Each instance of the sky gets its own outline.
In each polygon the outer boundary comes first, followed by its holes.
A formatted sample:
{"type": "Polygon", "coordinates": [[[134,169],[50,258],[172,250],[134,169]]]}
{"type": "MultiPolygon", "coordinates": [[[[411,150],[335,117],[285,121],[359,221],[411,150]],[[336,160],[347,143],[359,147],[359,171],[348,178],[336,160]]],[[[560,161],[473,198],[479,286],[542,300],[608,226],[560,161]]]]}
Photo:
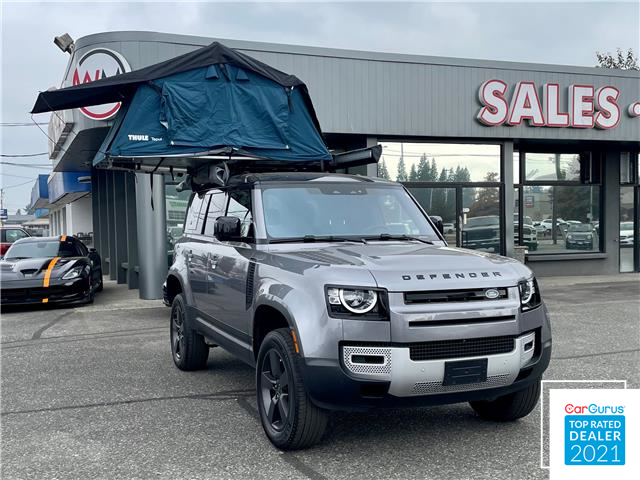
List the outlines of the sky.
{"type": "MultiPolygon", "coordinates": [[[[5,123],[32,123],[29,113],[38,92],[60,84],[68,59],[53,43],[54,36],[67,32],[74,38],[100,32],[118,30],[146,30],[244,40],[373,51],[542,63],[594,66],[596,51],[613,51],[617,48],[640,50],[640,2],[542,2],[511,1],[502,3],[472,2],[298,2],[230,2],[11,2],[0,0],[1,33],[0,108],[0,150],[3,162],[17,163],[21,166],[0,164],[0,183],[5,193],[4,202],[10,213],[27,206],[37,173],[49,173],[50,168],[30,167],[24,165],[51,165],[47,155],[15,159],[6,155],[42,153],[48,150],[46,135],[35,126],[6,127],[5,123]]],[[[49,122],[49,113],[33,117],[36,122],[49,122]]]]}

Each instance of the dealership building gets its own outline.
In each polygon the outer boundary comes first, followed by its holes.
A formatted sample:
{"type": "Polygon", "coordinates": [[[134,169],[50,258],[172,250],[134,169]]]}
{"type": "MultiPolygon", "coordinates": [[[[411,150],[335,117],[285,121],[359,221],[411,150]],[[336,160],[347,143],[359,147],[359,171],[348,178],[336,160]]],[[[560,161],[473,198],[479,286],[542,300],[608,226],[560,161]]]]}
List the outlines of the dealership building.
{"type": "MultiPolygon", "coordinates": [[[[513,256],[527,247],[526,263],[538,275],[590,275],[640,271],[639,217],[640,205],[638,154],[640,147],[640,72],[607,69],[354,51],[144,32],[108,32],[77,38],[60,86],[69,86],[145,67],[210,44],[214,39],[303,80],[307,84],[328,147],[333,153],[381,144],[383,153],[379,164],[353,168],[350,172],[382,176],[404,183],[429,214],[442,216],[449,244],[513,256]]],[[[140,290],[144,298],[156,297],[175,239],[181,235],[189,192],[176,192],[177,175],[154,173],[152,182],[146,181],[150,174],[93,167],[94,159],[121,105],[112,104],[54,112],[49,123],[49,150],[54,170],[48,181],[50,227],[53,234],[83,234],[104,257],[103,271],[113,279],[140,290]],[[161,250],[164,256],[152,275],[142,270],[141,256],[161,250]],[[154,231],[153,242],[163,247],[157,251],[149,247],[149,231],[154,231]]]]}

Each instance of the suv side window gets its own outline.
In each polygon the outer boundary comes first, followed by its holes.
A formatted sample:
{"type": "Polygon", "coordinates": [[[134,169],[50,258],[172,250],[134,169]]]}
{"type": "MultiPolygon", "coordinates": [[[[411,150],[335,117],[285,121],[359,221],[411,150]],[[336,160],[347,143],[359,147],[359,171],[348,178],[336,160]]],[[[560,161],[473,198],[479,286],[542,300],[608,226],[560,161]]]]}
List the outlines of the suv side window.
{"type": "Polygon", "coordinates": [[[229,192],[229,202],[226,216],[234,216],[240,219],[241,223],[241,235],[245,238],[254,238],[253,219],[251,209],[251,190],[247,189],[242,189],[229,192]]]}
{"type": "Polygon", "coordinates": [[[27,235],[23,230],[19,229],[7,229],[3,231],[5,238],[1,241],[5,242],[12,243],[19,239],[27,237],[27,235]]]}
{"type": "Polygon", "coordinates": [[[204,217],[206,210],[208,198],[206,195],[199,195],[194,193],[190,202],[185,223],[185,233],[200,234],[202,231],[202,226],[204,222],[204,217]]]}
{"type": "Polygon", "coordinates": [[[210,198],[205,227],[204,234],[208,236],[213,236],[215,223],[216,219],[221,216],[224,216],[225,212],[227,197],[225,193],[219,190],[215,190],[209,193],[210,198]]]}

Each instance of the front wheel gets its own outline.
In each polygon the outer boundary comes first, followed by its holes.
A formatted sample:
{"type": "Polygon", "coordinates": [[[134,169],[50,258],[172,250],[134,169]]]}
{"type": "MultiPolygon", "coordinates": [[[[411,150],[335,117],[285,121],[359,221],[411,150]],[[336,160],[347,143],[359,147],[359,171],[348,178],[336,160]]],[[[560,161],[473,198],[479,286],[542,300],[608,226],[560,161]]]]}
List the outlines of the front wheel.
{"type": "Polygon", "coordinates": [[[524,389],[503,396],[491,401],[474,401],[470,402],[471,406],[480,417],[490,420],[502,422],[513,421],[525,417],[536,407],[540,394],[541,384],[539,379],[534,382],[524,389]]]}
{"type": "Polygon", "coordinates": [[[301,357],[296,351],[289,329],[282,328],[270,332],[263,341],[258,355],[256,373],[257,404],[263,429],[271,442],[278,448],[284,450],[295,450],[309,447],[321,441],[326,427],[327,413],[313,404],[307,394],[301,373],[301,357]]]}
{"type": "Polygon", "coordinates": [[[182,294],[177,294],[172,303],[170,330],[171,350],[174,363],[179,369],[186,371],[198,370],[206,367],[209,353],[209,348],[203,337],[194,330],[191,326],[186,313],[186,307],[184,298],[182,294]]]}

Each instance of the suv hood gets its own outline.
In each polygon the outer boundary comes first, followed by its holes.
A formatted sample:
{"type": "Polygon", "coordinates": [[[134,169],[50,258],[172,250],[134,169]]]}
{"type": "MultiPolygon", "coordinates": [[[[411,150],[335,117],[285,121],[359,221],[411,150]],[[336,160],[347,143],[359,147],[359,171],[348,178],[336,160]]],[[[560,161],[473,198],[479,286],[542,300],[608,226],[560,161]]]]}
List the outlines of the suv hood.
{"type": "Polygon", "coordinates": [[[434,245],[420,244],[412,242],[401,242],[385,241],[366,244],[331,244],[322,247],[318,245],[301,247],[298,245],[295,251],[291,251],[290,246],[285,250],[271,250],[272,254],[281,258],[281,265],[286,266],[285,257],[297,261],[310,262],[317,266],[340,267],[354,266],[368,269],[375,279],[378,285],[391,291],[458,289],[481,287],[498,287],[515,286],[520,279],[531,276],[531,271],[519,262],[509,258],[477,251],[434,245]]]}

